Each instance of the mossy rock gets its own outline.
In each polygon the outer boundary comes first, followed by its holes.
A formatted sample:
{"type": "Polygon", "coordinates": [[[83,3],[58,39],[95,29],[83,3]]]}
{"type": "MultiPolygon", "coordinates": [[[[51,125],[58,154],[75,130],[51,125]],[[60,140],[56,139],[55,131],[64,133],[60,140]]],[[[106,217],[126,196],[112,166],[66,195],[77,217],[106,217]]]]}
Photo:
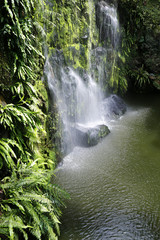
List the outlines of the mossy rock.
{"type": "Polygon", "coordinates": [[[1,94],[0,97],[0,105],[4,106],[8,103],[6,103],[5,100],[1,94]]]}
{"type": "Polygon", "coordinates": [[[4,53],[0,52],[0,86],[1,88],[6,87],[10,87],[11,83],[11,77],[10,68],[7,57],[6,57],[4,53]]]}
{"type": "Polygon", "coordinates": [[[156,76],[154,80],[153,78],[153,84],[156,89],[160,90],[160,76],[156,76]]]}

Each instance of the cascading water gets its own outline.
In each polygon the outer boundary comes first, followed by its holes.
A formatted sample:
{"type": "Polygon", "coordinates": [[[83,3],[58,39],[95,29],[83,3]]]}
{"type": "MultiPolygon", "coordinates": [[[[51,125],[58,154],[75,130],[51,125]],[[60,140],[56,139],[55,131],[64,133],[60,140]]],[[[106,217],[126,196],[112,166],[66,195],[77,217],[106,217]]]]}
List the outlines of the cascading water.
{"type": "Polygon", "coordinates": [[[110,42],[110,45],[114,48],[117,46],[118,42],[118,36],[119,24],[117,15],[117,11],[116,7],[112,4],[111,6],[109,5],[104,1],[100,1],[97,5],[97,16],[96,14],[97,19],[96,19],[98,27],[99,27],[99,34],[100,42],[103,42],[103,44],[108,46],[110,42]]]}
{"type": "MultiPolygon", "coordinates": [[[[97,126],[102,126],[107,124],[106,115],[105,111],[106,109],[103,105],[103,101],[106,96],[103,90],[105,86],[105,82],[109,75],[110,67],[113,63],[115,56],[114,52],[117,45],[118,31],[118,20],[115,6],[106,4],[106,2],[102,1],[97,4],[97,9],[99,16],[96,20],[99,29],[99,41],[101,46],[91,46],[91,38],[88,39],[89,59],[89,70],[85,72],[84,70],[76,70],[66,62],[63,52],[58,50],[48,58],[47,58],[45,66],[45,73],[47,77],[49,89],[57,106],[63,124],[62,139],[62,148],[66,155],[77,143],[77,139],[82,135],[82,132],[86,134],[87,129],[93,129],[97,126]],[[109,65],[109,69],[107,68],[107,64],[109,65]]],[[[92,27],[92,21],[96,21],[91,16],[92,12],[90,8],[90,31],[93,31],[92,27]]],[[[90,0],[89,2],[91,7],[94,3],[90,0]]]]}

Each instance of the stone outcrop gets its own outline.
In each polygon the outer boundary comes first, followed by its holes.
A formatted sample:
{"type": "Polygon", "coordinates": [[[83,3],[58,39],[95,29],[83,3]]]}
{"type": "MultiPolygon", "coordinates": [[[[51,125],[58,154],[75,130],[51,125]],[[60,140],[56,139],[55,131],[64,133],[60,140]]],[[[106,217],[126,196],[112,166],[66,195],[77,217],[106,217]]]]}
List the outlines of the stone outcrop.
{"type": "Polygon", "coordinates": [[[111,119],[120,117],[122,115],[126,112],[127,108],[127,107],[123,100],[118,96],[114,94],[104,100],[103,103],[103,111],[105,111],[105,115],[107,119],[111,119]]]}
{"type": "Polygon", "coordinates": [[[5,107],[6,103],[2,95],[0,95],[0,103],[3,107],[4,105],[5,107]]]}
{"type": "Polygon", "coordinates": [[[75,145],[86,147],[94,146],[94,145],[98,144],[98,143],[103,137],[107,136],[110,132],[109,128],[105,125],[98,125],[96,126],[91,128],[81,127],[83,126],[78,126],[75,128],[71,130],[74,131],[75,134],[73,134],[74,138],[75,145]]]}

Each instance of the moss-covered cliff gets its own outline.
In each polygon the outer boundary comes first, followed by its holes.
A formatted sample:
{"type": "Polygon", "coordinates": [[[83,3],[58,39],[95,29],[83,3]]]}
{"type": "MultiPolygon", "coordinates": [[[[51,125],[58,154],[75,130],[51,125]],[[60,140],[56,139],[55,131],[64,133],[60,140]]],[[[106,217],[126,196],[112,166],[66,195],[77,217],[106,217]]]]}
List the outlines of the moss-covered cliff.
{"type": "Polygon", "coordinates": [[[62,1],[58,2],[54,0],[50,0],[48,6],[50,12],[53,8],[54,15],[53,16],[54,28],[47,28],[47,37],[48,51],[50,59],[52,64],[62,64],[66,66],[72,66],[73,68],[78,70],[80,74],[85,71],[89,72],[96,80],[100,82],[98,68],[101,66],[103,69],[103,79],[105,90],[109,89],[116,92],[118,89],[118,79],[115,74],[116,68],[116,53],[117,49],[115,45],[117,44],[113,36],[111,38],[111,34],[117,34],[113,32],[118,30],[118,25],[116,30],[113,29],[110,22],[112,18],[107,18],[106,6],[111,6],[115,1],[95,1],[91,0],[75,1],[62,1]],[[106,46],[110,50],[106,53],[106,46]]]}

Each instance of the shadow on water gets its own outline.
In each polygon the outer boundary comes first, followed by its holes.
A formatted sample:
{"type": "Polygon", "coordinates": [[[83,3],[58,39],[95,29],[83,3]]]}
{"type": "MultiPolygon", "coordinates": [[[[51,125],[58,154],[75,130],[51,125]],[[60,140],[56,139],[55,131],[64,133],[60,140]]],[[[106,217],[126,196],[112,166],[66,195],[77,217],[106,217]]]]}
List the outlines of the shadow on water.
{"type": "Polygon", "coordinates": [[[158,93],[154,93],[156,94],[137,95],[129,96],[126,100],[130,106],[134,106],[134,108],[150,108],[150,110],[147,117],[144,122],[145,126],[145,127],[148,131],[148,133],[152,132],[152,135],[155,134],[155,137],[154,135],[152,140],[151,138],[150,144],[151,144],[156,148],[160,148],[160,142],[158,137],[160,133],[160,121],[157,120],[160,119],[160,98],[158,93]]]}

